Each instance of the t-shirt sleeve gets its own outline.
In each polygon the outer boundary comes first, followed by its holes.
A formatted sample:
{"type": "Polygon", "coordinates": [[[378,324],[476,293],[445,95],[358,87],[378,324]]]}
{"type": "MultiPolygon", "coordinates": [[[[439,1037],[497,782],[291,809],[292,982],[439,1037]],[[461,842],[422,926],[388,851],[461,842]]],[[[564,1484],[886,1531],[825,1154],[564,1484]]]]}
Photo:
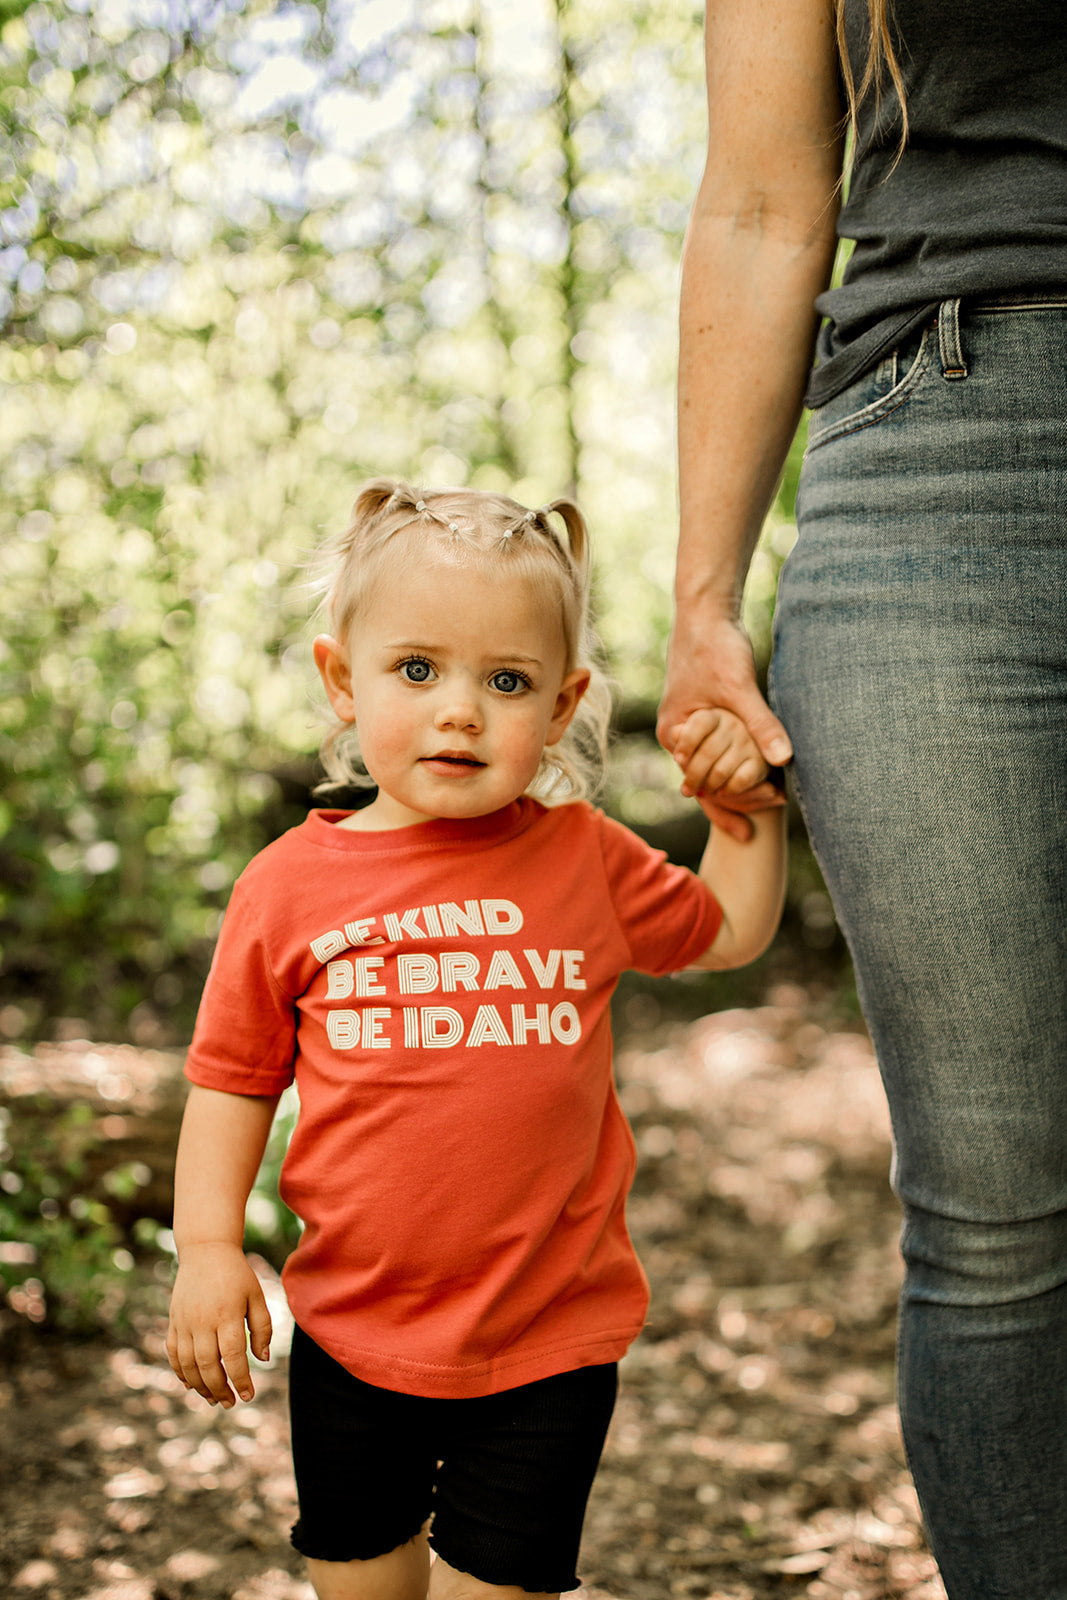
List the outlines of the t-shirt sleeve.
{"type": "Polygon", "coordinates": [[[633,968],[656,976],[678,971],[699,959],[713,942],[722,920],[722,910],[710,891],[694,872],[668,862],[665,853],[652,848],[625,826],[599,813],[603,861],[620,929],[630,948],[633,968]]]}
{"type": "Polygon", "coordinates": [[[272,970],[267,947],[247,896],[238,881],[227,910],[198,1013],[193,1040],[186,1060],[185,1074],[194,1084],[231,1093],[268,1096],[279,1093],[292,1081],[297,1015],[292,997],[285,993],[272,970]]]}

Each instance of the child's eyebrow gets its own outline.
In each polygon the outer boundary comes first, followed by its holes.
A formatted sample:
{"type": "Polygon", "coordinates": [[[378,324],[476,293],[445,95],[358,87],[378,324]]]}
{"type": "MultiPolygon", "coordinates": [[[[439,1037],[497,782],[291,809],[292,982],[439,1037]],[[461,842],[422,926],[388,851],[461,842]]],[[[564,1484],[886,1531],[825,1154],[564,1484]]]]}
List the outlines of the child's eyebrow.
{"type": "MultiPolygon", "coordinates": [[[[446,653],[446,647],[422,641],[406,641],[402,640],[385,644],[384,649],[390,652],[401,651],[420,652],[430,656],[446,653]]],[[[541,659],[518,651],[510,651],[501,653],[489,652],[485,657],[494,661],[540,667],[543,663],[541,659]]]]}

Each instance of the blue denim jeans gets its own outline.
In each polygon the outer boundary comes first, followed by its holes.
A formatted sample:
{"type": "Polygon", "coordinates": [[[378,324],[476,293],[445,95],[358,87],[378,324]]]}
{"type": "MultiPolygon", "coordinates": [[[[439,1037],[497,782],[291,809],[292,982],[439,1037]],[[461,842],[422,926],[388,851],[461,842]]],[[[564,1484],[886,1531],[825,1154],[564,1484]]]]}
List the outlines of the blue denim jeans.
{"type": "Polygon", "coordinates": [[[884,1077],[894,1125],[894,1186],[904,1209],[899,1394],[906,1445],[931,1541],[951,1600],[1067,1600],[1067,293],[1037,305],[944,303],[938,321],[813,415],[798,502],[799,539],[782,572],[771,695],[795,745],[796,792],[855,962],[860,995],[884,1077]]]}

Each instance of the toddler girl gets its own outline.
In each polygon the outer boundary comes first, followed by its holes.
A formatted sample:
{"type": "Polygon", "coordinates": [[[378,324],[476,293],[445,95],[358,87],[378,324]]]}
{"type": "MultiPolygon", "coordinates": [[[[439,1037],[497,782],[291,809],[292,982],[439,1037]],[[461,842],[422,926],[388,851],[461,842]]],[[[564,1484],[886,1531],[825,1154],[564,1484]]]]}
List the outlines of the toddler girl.
{"type": "MultiPolygon", "coordinates": [[[[533,512],[500,495],[467,490],[421,491],[379,480],[359,493],[351,526],[335,545],[326,634],[313,650],[336,719],[323,758],[333,780],[378,785],[362,810],[318,810],[256,857],[234,887],[185,1070],[192,1082],[177,1158],[175,1230],[179,1259],[167,1351],[176,1374],[212,1404],[252,1398],[244,1324],[255,1356],[265,1361],[272,1328],[258,1283],[242,1252],[244,1211],[280,1093],[296,1076],[301,1111],[282,1172],[281,1195],[305,1225],[283,1277],[296,1325],[290,1371],[293,1449],[301,1515],[292,1535],[322,1600],[488,1600],[572,1589],[584,1509],[615,1399],[616,1363],[643,1325],[649,1295],[623,1219],[635,1152],[613,1088],[608,1002],[621,972],[733,967],[754,959],[774,934],[784,889],[782,814],[756,813],[746,843],[715,826],[698,875],[676,867],[582,799],[603,754],[609,701],[587,630],[588,550],[584,519],[569,500],[533,512]]],[[[724,711],[692,717],[678,740],[685,792],[746,789],[766,772],[744,726],[724,711]]]]}

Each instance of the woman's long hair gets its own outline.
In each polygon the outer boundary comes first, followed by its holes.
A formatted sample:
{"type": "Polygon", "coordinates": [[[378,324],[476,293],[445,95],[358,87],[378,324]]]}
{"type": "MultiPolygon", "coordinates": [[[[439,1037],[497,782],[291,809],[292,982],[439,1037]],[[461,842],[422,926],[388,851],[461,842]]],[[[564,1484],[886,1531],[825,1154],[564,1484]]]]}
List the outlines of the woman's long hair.
{"type": "Polygon", "coordinates": [[[840,63],[848,100],[854,147],[857,131],[857,111],[860,102],[873,90],[877,104],[886,76],[890,80],[898,100],[901,116],[901,129],[896,158],[898,162],[907,139],[908,121],[904,82],[893,44],[888,21],[889,0],[868,0],[870,47],[863,74],[857,87],[848,54],[845,23],[847,0],[835,0],[836,16],[836,33],[840,63]]]}

